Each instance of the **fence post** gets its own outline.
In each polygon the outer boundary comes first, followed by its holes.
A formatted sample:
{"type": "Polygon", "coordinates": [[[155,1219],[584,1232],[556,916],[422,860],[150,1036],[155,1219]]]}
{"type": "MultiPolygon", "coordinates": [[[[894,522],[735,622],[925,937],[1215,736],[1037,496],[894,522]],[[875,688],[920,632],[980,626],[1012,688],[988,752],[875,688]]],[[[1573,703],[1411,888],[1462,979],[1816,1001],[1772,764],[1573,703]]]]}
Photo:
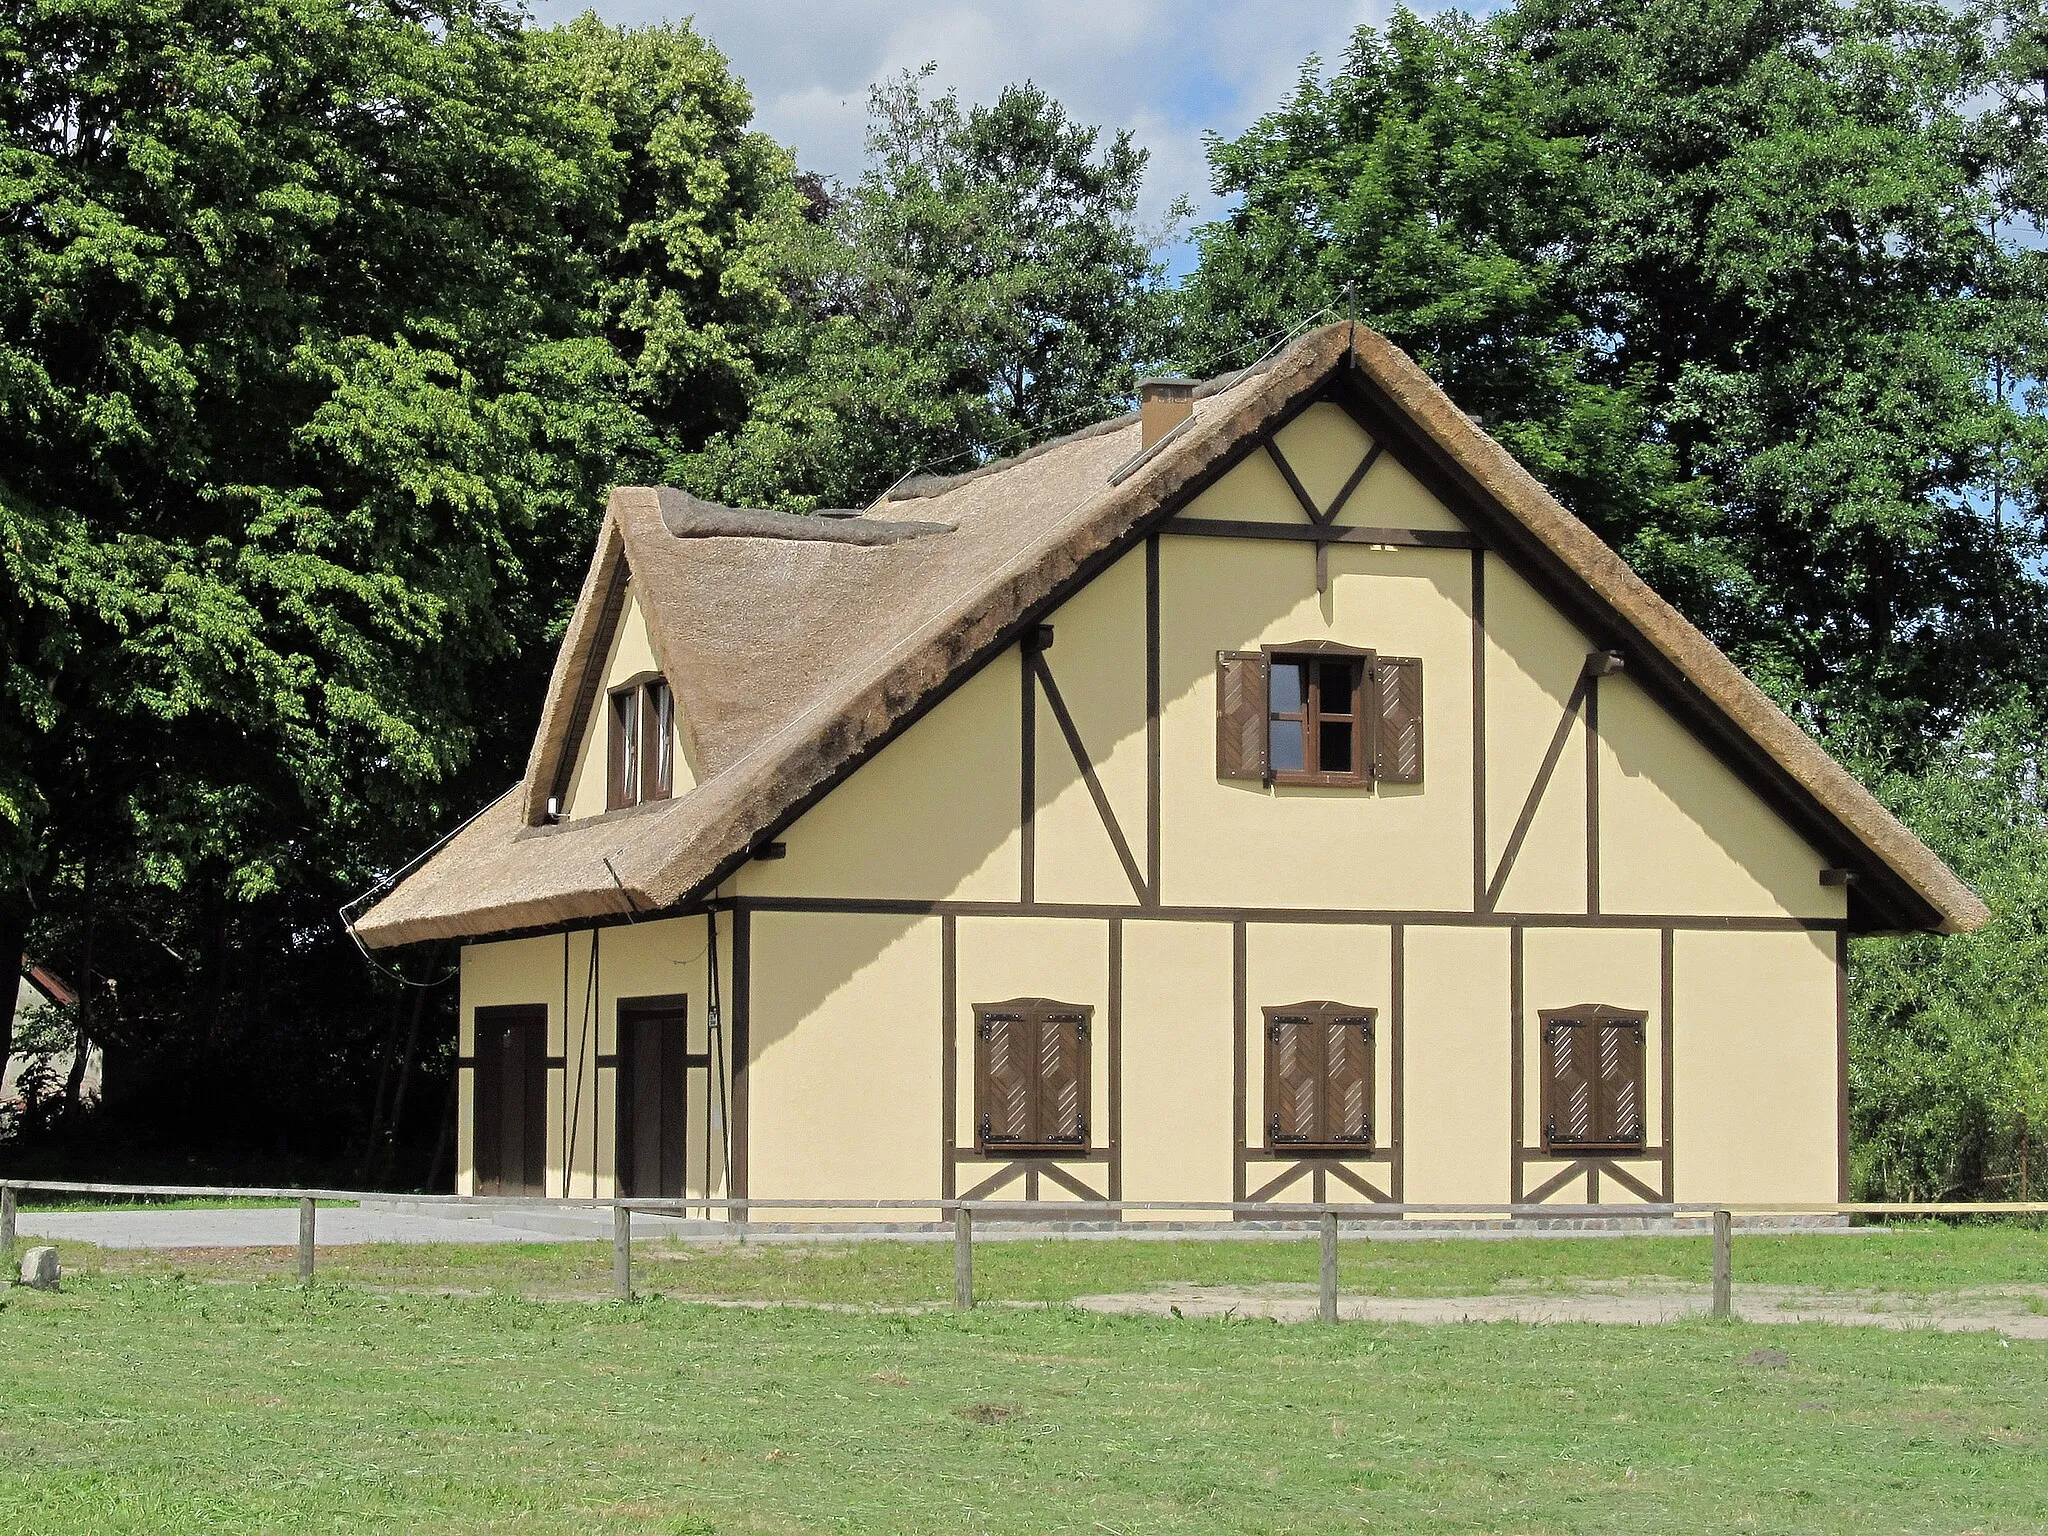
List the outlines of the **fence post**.
{"type": "Polygon", "coordinates": [[[1732,1319],[1732,1212],[1722,1209],[1713,1212],[1713,1258],[1711,1318],[1723,1321],[1732,1319]]]}
{"type": "Polygon", "coordinates": [[[973,1309],[972,1211],[962,1204],[954,1210],[955,1290],[954,1309],[956,1313],[965,1313],[973,1309]]]}
{"type": "Polygon", "coordinates": [[[312,1198],[300,1199],[297,1256],[298,1280],[303,1287],[313,1284],[315,1263],[316,1202],[312,1198]]]}
{"type": "Polygon", "coordinates": [[[17,1216],[17,1193],[12,1185],[0,1186],[0,1260],[11,1266],[15,1255],[17,1216]]]}
{"type": "Polygon", "coordinates": [[[623,1204],[615,1204],[614,1210],[613,1257],[613,1273],[615,1297],[621,1301],[631,1300],[631,1209],[623,1204]]]}
{"type": "Polygon", "coordinates": [[[1336,1212],[1326,1209],[1320,1216],[1320,1320],[1325,1323],[1338,1322],[1337,1296],[1338,1256],[1337,1238],[1338,1222],[1336,1212]]]}

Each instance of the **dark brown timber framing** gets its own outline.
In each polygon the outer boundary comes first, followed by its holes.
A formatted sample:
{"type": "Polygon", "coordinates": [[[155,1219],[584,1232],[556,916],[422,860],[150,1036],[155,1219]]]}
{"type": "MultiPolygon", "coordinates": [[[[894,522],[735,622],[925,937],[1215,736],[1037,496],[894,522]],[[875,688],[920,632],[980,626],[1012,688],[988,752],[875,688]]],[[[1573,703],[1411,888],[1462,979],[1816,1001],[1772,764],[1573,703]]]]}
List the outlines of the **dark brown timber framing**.
{"type": "MultiPolygon", "coordinates": [[[[749,1192],[749,1121],[751,958],[751,914],[745,907],[734,910],[732,929],[732,961],[730,969],[731,1129],[732,1142],[730,1199],[744,1200],[749,1192]]],[[[734,1208],[733,1219],[746,1221],[746,1207],[734,1208]]]]}
{"type": "Polygon", "coordinates": [[[1485,910],[1487,882],[1486,678],[1485,657],[1485,584],[1486,554],[1477,548],[1471,553],[1470,574],[1472,695],[1473,803],[1472,859],[1473,863],[1473,910],[1485,910]]]}
{"type": "Polygon", "coordinates": [[[1473,535],[1451,530],[1279,523],[1222,519],[1175,517],[1161,523],[1156,532],[1169,535],[1308,542],[1320,545],[1340,544],[1469,550],[1482,548],[1481,541],[1473,535]]]}
{"type": "Polygon", "coordinates": [[[1035,629],[1018,641],[1020,668],[1020,902],[1027,904],[1033,902],[1035,895],[1036,724],[1036,670],[1034,666],[1035,629]]]}
{"type": "Polygon", "coordinates": [[[1042,651],[1027,652],[1039,683],[1043,686],[1046,698],[1113,848],[1140,904],[1149,906],[1153,901],[1144,872],[1140,869],[1096,772],[1091,754],[1083,741],[1042,651]]]}
{"type": "Polygon", "coordinates": [[[1851,1199],[1849,1073],[1847,1001],[1847,981],[1849,954],[1849,934],[1845,931],[1837,933],[1835,944],[1835,1030],[1836,1034],[1838,1199],[1846,1203],[1851,1199]]]}
{"type": "Polygon", "coordinates": [[[1162,843],[1162,727],[1160,546],[1156,535],[1146,539],[1146,613],[1147,809],[1147,905],[1156,906],[1163,900],[1161,880],[1162,843]]]}
{"type": "Polygon", "coordinates": [[[1856,855],[1860,841],[1737,724],[1706,700],[1700,689],[1626,618],[1568,570],[1560,556],[1513,516],[1363,370],[1349,367],[1332,376],[1329,393],[1428,490],[1475,529],[1490,551],[1500,555],[1599,648],[1624,654],[1632,679],[1682,723],[1737,776],[1752,787],[1830,863],[1856,868],[1862,877],[1851,889],[1851,920],[1858,931],[1939,929],[1944,917],[1879,858],[1856,855]]]}

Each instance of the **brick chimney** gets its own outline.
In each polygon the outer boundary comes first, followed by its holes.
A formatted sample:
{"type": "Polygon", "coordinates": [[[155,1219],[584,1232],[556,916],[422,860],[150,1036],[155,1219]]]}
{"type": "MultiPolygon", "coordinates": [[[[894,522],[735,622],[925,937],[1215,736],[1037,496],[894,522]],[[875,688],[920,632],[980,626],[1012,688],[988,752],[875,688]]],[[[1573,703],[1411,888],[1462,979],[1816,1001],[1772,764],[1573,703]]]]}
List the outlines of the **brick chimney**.
{"type": "Polygon", "coordinates": [[[1140,380],[1138,386],[1141,408],[1141,449],[1149,448],[1191,416],[1193,407],[1194,381],[1180,377],[1157,377],[1140,380]]]}

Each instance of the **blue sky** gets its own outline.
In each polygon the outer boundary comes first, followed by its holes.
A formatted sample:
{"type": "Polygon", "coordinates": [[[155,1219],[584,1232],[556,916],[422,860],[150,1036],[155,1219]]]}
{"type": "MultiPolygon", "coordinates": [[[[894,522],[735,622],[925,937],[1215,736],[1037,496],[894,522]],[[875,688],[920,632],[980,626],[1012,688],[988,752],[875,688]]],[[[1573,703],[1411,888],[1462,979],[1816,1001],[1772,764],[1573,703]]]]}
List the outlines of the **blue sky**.
{"type": "MultiPolygon", "coordinates": [[[[1142,216],[1153,223],[1177,194],[1191,195],[1203,215],[1214,212],[1203,154],[1203,132],[1236,133],[1281,99],[1309,53],[1339,57],[1356,25],[1384,21],[1390,0],[903,0],[840,0],[822,5],[784,0],[596,0],[595,9],[609,21],[637,24],[688,17],[728,55],[754,92],[759,126],[796,149],[803,167],[844,177],[859,171],[867,89],[874,81],[932,62],[939,87],[956,87],[967,101],[991,99],[1005,83],[1029,78],[1052,93],[1083,121],[1131,130],[1152,155],[1142,216]]],[[[552,23],[593,8],[589,0],[530,0],[537,20],[552,23]]],[[[1185,248],[1166,253],[1172,270],[1186,267],[1185,248]]]]}

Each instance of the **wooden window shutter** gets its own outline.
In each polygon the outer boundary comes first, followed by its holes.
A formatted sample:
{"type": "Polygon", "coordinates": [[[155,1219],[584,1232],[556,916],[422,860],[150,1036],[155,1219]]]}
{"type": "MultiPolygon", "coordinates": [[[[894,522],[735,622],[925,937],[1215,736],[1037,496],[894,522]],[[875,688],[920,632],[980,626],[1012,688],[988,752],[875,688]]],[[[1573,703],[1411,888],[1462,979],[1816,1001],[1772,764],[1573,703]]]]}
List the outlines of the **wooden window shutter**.
{"type": "Polygon", "coordinates": [[[1594,1044],[1588,1037],[1592,1032],[1579,1018],[1546,1018],[1543,1026],[1547,1062],[1545,1120],[1546,1141],[1556,1144],[1583,1143],[1594,1141],[1596,1124],[1594,1105],[1595,1085],[1592,1059],[1594,1044]]]}
{"type": "Polygon", "coordinates": [[[607,810],[617,810],[637,803],[639,786],[638,742],[639,730],[639,689],[624,689],[609,695],[608,787],[607,810]]]}
{"type": "Polygon", "coordinates": [[[1322,1148],[1345,1154],[1371,1149],[1373,1102],[1373,1009],[1327,1001],[1314,1001],[1265,1009],[1267,1044],[1266,1106],[1268,1147],[1274,1150],[1292,1148],[1308,1154],[1322,1148]]]}
{"type": "Polygon", "coordinates": [[[665,680],[656,679],[649,682],[640,690],[641,704],[639,730],[640,740],[642,800],[670,799],[673,789],[673,695],[665,680]]]}
{"type": "Polygon", "coordinates": [[[1261,652],[1223,652],[1218,654],[1217,713],[1217,774],[1219,778],[1263,781],[1268,775],[1267,663],[1261,652]]]}
{"type": "Polygon", "coordinates": [[[1046,1012],[1041,1019],[1038,1043],[1038,1127],[1036,1140],[1043,1145],[1086,1145],[1088,1138],[1087,1069],[1087,1015],[1074,1011],[1046,1012]]]}
{"type": "Polygon", "coordinates": [[[1267,1084],[1267,1113],[1270,1144],[1275,1147],[1293,1143],[1306,1144],[1318,1138],[1320,1117],[1317,1111],[1320,1069],[1312,1020],[1305,1014],[1267,1010],[1268,1061],[1267,1084]]]}
{"type": "Polygon", "coordinates": [[[1037,1037],[1036,1020],[1014,1011],[977,1011],[977,1098],[979,1105],[979,1140],[986,1144],[1027,1143],[1036,1137],[1034,1080],[1037,1037]]]}
{"type": "Polygon", "coordinates": [[[1357,1143],[1369,1145],[1372,1138],[1372,1018],[1353,1014],[1326,1020],[1322,1027],[1324,1049],[1321,1140],[1327,1143],[1357,1143]]]}
{"type": "Polygon", "coordinates": [[[1389,783],[1421,783],[1423,775],[1423,709],[1422,664],[1420,658],[1377,656],[1369,675],[1369,709],[1374,778],[1389,783]]]}
{"type": "Polygon", "coordinates": [[[1598,1034],[1597,1061],[1599,1117],[1593,1131],[1597,1141],[1618,1145],[1639,1144],[1644,1140],[1643,1086],[1644,1072],[1643,1022],[1640,1018],[1603,1019],[1595,1025],[1598,1034]]]}

